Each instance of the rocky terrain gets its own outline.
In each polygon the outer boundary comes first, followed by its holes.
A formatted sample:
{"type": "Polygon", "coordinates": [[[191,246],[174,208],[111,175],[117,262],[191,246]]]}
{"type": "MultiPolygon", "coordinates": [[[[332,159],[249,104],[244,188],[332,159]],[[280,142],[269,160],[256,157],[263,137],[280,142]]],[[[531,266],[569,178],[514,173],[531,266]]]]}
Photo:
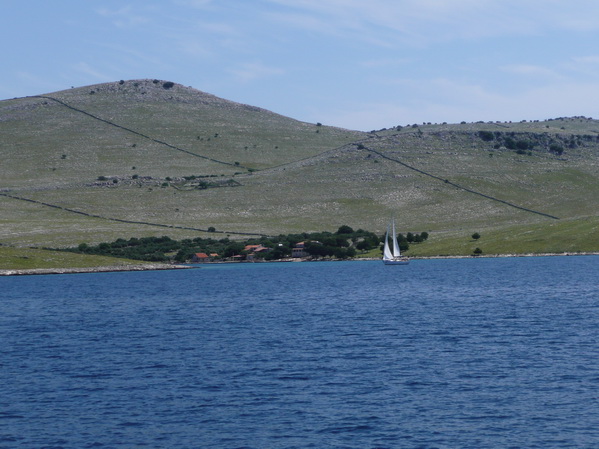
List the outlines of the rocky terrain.
{"type": "Polygon", "coordinates": [[[202,236],[210,229],[223,238],[229,237],[333,230],[344,224],[382,233],[390,217],[395,216],[402,231],[429,231],[442,249],[442,240],[479,231],[495,238],[492,247],[513,251],[517,244],[505,235],[547,251],[594,250],[587,245],[597,235],[599,122],[585,117],[557,118],[519,122],[433,123],[403,125],[365,133],[298,121],[266,110],[222,99],[195,89],[164,80],[125,80],[0,102],[0,156],[4,162],[0,168],[0,244],[15,246],[57,247],[114,240],[118,238],[167,235],[178,239],[202,236]],[[551,244],[568,240],[567,246],[554,248],[551,244]]]}

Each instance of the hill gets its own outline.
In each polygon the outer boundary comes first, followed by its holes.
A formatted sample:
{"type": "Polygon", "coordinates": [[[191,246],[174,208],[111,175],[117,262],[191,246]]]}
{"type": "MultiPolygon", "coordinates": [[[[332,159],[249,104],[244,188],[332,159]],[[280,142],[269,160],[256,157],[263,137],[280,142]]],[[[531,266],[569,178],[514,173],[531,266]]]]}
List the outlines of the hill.
{"type": "MultiPolygon", "coordinates": [[[[443,245],[480,231],[494,252],[517,252],[528,229],[535,236],[525,248],[540,252],[549,247],[556,251],[599,251],[598,187],[599,122],[583,117],[512,123],[421,124],[380,130],[367,133],[301,122],[256,107],[236,103],[175,83],[158,80],[133,80],[102,84],[0,102],[0,158],[0,244],[16,246],[71,246],[131,237],[168,235],[172,237],[274,235],[284,233],[335,230],[342,224],[382,233],[391,215],[397,218],[402,231],[428,231],[431,235],[429,248],[439,247],[438,252],[461,253],[472,249],[443,245]]],[[[412,252],[429,251],[423,245],[412,252]]]]}

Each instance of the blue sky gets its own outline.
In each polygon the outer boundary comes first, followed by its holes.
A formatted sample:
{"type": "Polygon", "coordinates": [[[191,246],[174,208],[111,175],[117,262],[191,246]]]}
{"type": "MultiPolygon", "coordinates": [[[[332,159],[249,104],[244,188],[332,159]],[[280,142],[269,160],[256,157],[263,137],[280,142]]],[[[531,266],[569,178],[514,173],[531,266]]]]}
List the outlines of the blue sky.
{"type": "Polygon", "coordinates": [[[0,18],[0,35],[3,45],[0,73],[0,99],[54,92],[63,89],[125,79],[155,78],[177,82],[227,99],[264,108],[300,120],[363,130],[426,122],[495,121],[519,121],[579,115],[596,118],[599,99],[599,2],[595,0],[155,0],[55,0],[51,1],[5,0],[0,18]]]}

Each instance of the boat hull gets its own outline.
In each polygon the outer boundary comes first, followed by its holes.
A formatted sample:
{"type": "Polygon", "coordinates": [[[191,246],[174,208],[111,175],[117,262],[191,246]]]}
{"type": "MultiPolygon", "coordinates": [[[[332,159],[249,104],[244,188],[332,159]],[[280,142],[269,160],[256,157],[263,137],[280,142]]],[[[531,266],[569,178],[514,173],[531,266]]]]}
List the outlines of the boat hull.
{"type": "Polygon", "coordinates": [[[405,258],[400,258],[398,259],[391,259],[383,260],[383,263],[386,265],[405,265],[409,264],[409,259],[405,258]]]}

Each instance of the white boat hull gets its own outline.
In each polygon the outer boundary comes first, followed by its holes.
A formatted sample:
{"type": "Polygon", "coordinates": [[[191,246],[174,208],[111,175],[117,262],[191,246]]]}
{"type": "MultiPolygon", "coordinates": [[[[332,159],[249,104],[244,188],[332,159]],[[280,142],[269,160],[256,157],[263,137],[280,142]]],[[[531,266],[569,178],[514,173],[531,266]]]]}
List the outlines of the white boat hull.
{"type": "Polygon", "coordinates": [[[400,258],[402,259],[395,259],[383,260],[383,263],[386,265],[405,265],[409,264],[409,259],[405,258],[400,258]]]}

